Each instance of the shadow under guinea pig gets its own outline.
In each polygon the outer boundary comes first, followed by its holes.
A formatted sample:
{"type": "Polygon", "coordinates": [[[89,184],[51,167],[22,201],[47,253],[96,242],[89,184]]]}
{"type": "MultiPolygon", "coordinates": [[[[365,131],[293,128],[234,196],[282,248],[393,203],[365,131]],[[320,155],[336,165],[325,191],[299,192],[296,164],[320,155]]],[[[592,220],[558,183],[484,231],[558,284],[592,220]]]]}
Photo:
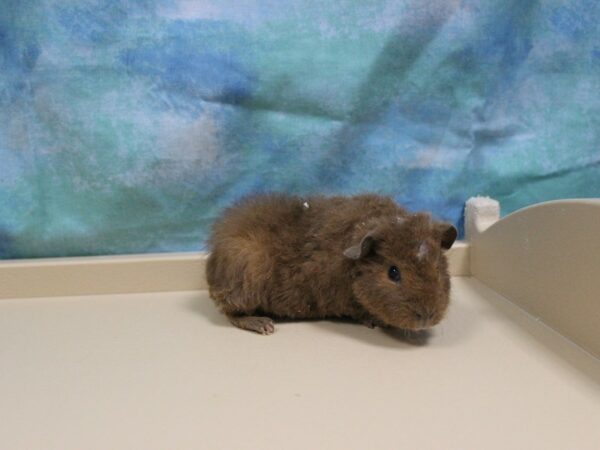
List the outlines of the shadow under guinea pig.
{"type": "MultiPolygon", "coordinates": [[[[309,323],[322,331],[331,332],[345,335],[351,338],[373,345],[396,348],[422,346],[427,344],[431,334],[428,330],[414,331],[390,328],[376,328],[372,329],[348,319],[342,319],[306,320],[298,321],[282,318],[274,318],[276,327],[280,328],[292,323],[309,323]]],[[[251,333],[244,330],[237,330],[217,308],[207,296],[201,295],[190,299],[187,304],[187,308],[194,313],[205,318],[213,325],[224,327],[230,327],[240,333],[251,333]]]]}
{"type": "Polygon", "coordinates": [[[362,324],[357,323],[351,320],[341,319],[331,319],[312,322],[321,329],[344,335],[357,340],[376,346],[392,348],[404,348],[419,347],[427,345],[432,334],[429,330],[414,331],[395,328],[383,328],[377,327],[372,329],[362,324]]]}

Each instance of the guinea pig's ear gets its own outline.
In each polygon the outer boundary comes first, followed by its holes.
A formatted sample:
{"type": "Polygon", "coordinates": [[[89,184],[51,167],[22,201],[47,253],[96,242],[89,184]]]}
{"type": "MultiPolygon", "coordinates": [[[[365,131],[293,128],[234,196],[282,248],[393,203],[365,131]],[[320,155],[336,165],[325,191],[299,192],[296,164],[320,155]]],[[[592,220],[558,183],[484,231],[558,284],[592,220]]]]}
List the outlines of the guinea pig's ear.
{"type": "Polygon", "coordinates": [[[345,249],[343,253],[345,257],[355,260],[362,258],[368,254],[371,250],[375,241],[373,235],[373,231],[366,233],[363,237],[360,242],[356,244],[345,249]]]}
{"type": "Polygon", "coordinates": [[[441,248],[446,250],[451,248],[457,237],[458,233],[457,229],[451,224],[447,223],[437,223],[435,226],[436,231],[440,237],[441,248]]]}

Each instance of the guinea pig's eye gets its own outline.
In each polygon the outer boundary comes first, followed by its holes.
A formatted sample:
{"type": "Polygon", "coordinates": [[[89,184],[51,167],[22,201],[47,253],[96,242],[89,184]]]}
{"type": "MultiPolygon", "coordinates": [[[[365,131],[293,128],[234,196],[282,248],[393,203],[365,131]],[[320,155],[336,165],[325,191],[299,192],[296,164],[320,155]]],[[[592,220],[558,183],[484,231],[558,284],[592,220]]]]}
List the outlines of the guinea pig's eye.
{"type": "Polygon", "coordinates": [[[390,266],[389,270],[388,271],[388,275],[389,279],[395,282],[399,282],[401,278],[399,269],[395,266],[390,266]]]}

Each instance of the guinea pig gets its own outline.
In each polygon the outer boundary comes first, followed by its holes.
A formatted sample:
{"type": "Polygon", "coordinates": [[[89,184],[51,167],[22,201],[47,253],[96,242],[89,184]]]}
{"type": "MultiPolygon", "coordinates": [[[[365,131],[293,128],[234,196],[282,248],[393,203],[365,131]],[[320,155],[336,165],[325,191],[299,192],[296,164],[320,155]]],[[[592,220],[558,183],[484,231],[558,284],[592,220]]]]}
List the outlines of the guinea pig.
{"type": "Polygon", "coordinates": [[[429,215],[424,213],[410,214],[389,198],[376,195],[341,196],[329,197],[317,196],[304,198],[277,194],[249,197],[226,210],[215,222],[208,242],[211,250],[206,269],[210,296],[232,324],[240,328],[270,335],[275,330],[272,318],[299,319],[350,318],[369,326],[394,327],[410,330],[421,330],[435,325],[444,317],[449,301],[450,280],[444,251],[451,247],[457,236],[457,230],[450,224],[431,220],[429,215]]]}

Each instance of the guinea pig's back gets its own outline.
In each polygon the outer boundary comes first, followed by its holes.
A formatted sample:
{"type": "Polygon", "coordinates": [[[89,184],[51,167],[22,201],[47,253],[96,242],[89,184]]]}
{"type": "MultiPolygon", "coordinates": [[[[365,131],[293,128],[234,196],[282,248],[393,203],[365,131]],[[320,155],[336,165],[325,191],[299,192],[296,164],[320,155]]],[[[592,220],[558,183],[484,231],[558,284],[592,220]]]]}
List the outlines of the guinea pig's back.
{"type": "MultiPolygon", "coordinates": [[[[407,215],[407,211],[397,205],[391,198],[375,194],[362,194],[349,197],[340,196],[328,197],[315,196],[309,199],[310,207],[313,212],[311,224],[312,230],[309,235],[319,235],[324,237],[328,240],[352,237],[355,225],[371,218],[386,217],[392,218],[407,215]]],[[[348,243],[343,241],[344,245],[348,243]]]]}
{"type": "Polygon", "coordinates": [[[245,198],[226,210],[214,223],[209,241],[209,246],[213,247],[220,244],[223,239],[242,238],[242,239],[263,240],[273,243],[274,241],[287,240],[292,237],[297,238],[302,224],[302,203],[298,197],[271,194],[267,195],[254,196],[245,198]]]}
{"type": "Polygon", "coordinates": [[[220,218],[215,221],[209,241],[212,253],[235,243],[248,245],[257,250],[278,256],[285,262],[301,257],[307,243],[316,239],[325,242],[335,237],[340,238],[348,234],[355,224],[371,217],[406,215],[406,212],[387,197],[369,194],[350,197],[337,196],[333,197],[313,196],[305,198],[280,194],[271,194],[247,197],[224,211],[220,218]]]}

